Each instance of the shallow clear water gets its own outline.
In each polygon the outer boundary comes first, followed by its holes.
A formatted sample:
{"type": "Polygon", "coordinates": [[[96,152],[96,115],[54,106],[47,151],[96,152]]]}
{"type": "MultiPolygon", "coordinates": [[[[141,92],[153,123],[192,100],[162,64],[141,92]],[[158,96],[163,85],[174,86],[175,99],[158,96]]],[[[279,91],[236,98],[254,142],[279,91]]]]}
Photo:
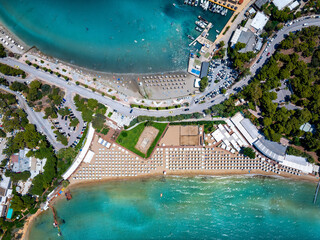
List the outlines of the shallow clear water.
{"type": "Polygon", "coordinates": [[[52,227],[53,219],[50,210],[37,218],[30,232],[30,239],[34,240],[47,239],[147,239],[287,239],[319,239],[320,229],[320,204],[312,205],[316,184],[285,179],[279,179],[259,177],[233,176],[231,177],[206,177],[186,178],[178,177],[131,181],[116,181],[79,188],[72,191],[73,199],[68,202],[64,199],[57,203],[56,208],[59,217],[65,221],[61,228],[64,237],[58,238],[56,229],[52,227]]]}
{"type": "Polygon", "coordinates": [[[93,1],[83,0],[0,0],[0,20],[14,33],[31,46],[35,45],[45,53],[75,64],[93,69],[111,72],[125,73],[130,72],[160,72],[186,69],[190,42],[186,35],[198,36],[194,23],[200,15],[213,22],[214,26],[209,37],[214,40],[216,35],[215,29],[221,30],[232,15],[231,11],[225,16],[202,11],[200,7],[192,7],[183,4],[183,0],[124,0],[120,1],[110,0],[97,0],[93,1]],[[174,1],[178,6],[173,6],[174,1]]]}

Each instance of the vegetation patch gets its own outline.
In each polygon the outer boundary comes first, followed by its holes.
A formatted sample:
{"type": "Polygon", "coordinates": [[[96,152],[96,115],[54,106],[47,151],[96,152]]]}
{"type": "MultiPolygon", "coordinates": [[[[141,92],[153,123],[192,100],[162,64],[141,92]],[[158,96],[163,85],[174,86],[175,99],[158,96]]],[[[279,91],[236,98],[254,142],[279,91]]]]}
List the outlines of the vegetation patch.
{"type": "Polygon", "coordinates": [[[142,105],[135,104],[131,104],[130,107],[133,108],[138,108],[150,110],[167,110],[172,109],[179,108],[181,107],[180,103],[179,105],[170,106],[166,107],[154,107],[142,105]]]}
{"type": "Polygon", "coordinates": [[[138,125],[132,129],[126,131],[122,131],[116,141],[119,144],[129,150],[144,158],[148,158],[151,154],[153,150],[154,149],[167,125],[166,123],[147,122],[138,125]],[[147,151],[147,154],[145,154],[136,149],[135,147],[137,144],[140,137],[146,126],[150,126],[160,130],[147,151]]]}
{"type": "Polygon", "coordinates": [[[290,145],[287,149],[286,154],[290,155],[299,156],[306,158],[310,163],[315,163],[315,162],[314,158],[310,155],[306,153],[291,146],[290,145]]]}

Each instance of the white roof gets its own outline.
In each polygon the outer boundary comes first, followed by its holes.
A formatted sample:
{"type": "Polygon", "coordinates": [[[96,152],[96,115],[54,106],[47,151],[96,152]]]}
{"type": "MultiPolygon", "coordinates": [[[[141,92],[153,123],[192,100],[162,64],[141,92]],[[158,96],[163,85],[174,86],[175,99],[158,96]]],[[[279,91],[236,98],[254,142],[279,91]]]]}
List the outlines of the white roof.
{"type": "Polygon", "coordinates": [[[282,162],[285,158],[285,157],[277,153],[271,149],[266,145],[265,146],[265,141],[262,141],[263,139],[264,138],[260,139],[255,142],[254,141],[254,146],[264,155],[270,158],[271,159],[282,162]]]}
{"type": "Polygon", "coordinates": [[[1,187],[7,190],[10,186],[11,181],[10,177],[6,177],[5,174],[2,174],[2,179],[0,183],[0,187],[1,187]]]}
{"type": "Polygon", "coordinates": [[[232,37],[230,41],[232,44],[236,44],[237,43],[239,38],[242,31],[240,29],[236,29],[235,32],[234,32],[232,37]]]}
{"type": "Polygon", "coordinates": [[[0,205],[0,217],[4,217],[5,216],[6,206],[7,205],[0,205]]]}
{"type": "Polygon", "coordinates": [[[255,126],[249,119],[246,118],[244,119],[240,122],[242,126],[243,126],[253,139],[257,139],[260,135],[257,128],[255,126]]]}
{"type": "Polygon", "coordinates": [[[299,4],[299,3],[300,2],[296,1],[294,2],[288,6],[290,10],[292,10],[300,5],[299,4]]]}
{"type": "Polygon", "coordinates": [[[86,163],[90,163],[95,153],[93,151],[89,150],[85,157],[83,161],[86,163]]]}
{"type": "Polygon", "coordinates": [[[245,118],[240,114],[242,113],[238,113],[233,117],[231,119],[232,122],[240,132],[250,144],[251,145],[258,139],[256,138],[252,138],[250,134],[248,132],[243,126],[241,123],[241,121],[245,118]]]}
{"type": "Polygon", "coordinates": [[[281,10],[287,6],[294,1],[292,0],[273,0],[273,4],[280,10],[281,10]]]}
{"type": "Polygon", "coordinates": [[[253,20],[251,24],[251,26],[257,30],[262,30],[268,21],[269,19],[269,17],[265,15],[265,14],[261,12],[257,12],[257,13],[253,20]]]}
{"type": "Polygon", "coordinates": [[[307,162],[307,161],[305,158],[291,155],[286,155],[285,160],[280,163],[285,166],[286,166],[300,170],[305,173],[312,173],[313,169],[313,165],[307,162]]]}
{"type": "Polygon", "coordinates": [[[232,122],[228,119],[227,118],[226,122],[231,129],[234,133],[232,135],[239,145],[240,146],[246,146],[244,147],[248,146],[247,142],[245,140],[238,131],[232,122]]]}
{"type": "Polygon", "coordinates": [[[251,15],[252,14],[256,13],[256,10],[253,8],[252,8],[248,11],[251,15]]]}
{"type": "Polygon", "coordinates": [[[200,81],[202,81],[198,78],[197,77],[194,81],[194,86],[195,88],[199,88],[200,86],[200,81]]]}
{"type": "Polygon", "coordinates": [[[69,178],[73,172],[77,169],[84,158],[89,149],[91,143],[94,135],[95,130],[94,129],[92,126],[91,122],[89,125],[88,133],[85,144],[82,150],[79,155],[73,163],[69,168],[62,176],[65,180],[69,178]]]}

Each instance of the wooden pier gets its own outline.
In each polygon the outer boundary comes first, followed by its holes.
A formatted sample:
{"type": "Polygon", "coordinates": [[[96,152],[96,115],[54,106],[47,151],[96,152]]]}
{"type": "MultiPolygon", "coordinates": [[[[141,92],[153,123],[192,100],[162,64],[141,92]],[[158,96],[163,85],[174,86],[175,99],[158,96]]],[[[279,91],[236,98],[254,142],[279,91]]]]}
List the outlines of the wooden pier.
{"type": "Polygon", "coordinates": [[[315,194],[313,202],[315,205],[316,203],[319,191],[320,183],[320,179],[319,182],[318,182],[315,194]]]}
{"type": "Polygon", "coordinates": [[[50,207],[52,211],[54,219],[54,225],[58,230],[58,236],[61,236],[62,235],[61,230],[59,226],[59,224],[57,218],[56,213],[53,207],[53,206],[50,205],[50,207]]]}
{"type": "Polygon", "coordinates": [[[208,0],[213,3],[221,6],[230,10],[235,11],[239,8],[238,7],[236,3],[229,3],[225,0],[221,1],[213,0],[208,0]]]}

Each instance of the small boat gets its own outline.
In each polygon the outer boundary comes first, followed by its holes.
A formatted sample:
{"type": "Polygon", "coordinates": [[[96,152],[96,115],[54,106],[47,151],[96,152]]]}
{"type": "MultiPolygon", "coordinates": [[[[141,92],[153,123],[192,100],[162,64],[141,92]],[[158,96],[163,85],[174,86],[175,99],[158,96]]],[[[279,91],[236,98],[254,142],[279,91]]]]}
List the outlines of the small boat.
{"type": "Polygon", "coordinates": [[[173,2],[173,6],[176,6],[175,2],[174,4],[173,2]]]}
{"type": "Polygon", "coordinates": [[[195,5],[193,6],[197,7],[199,3],[199,0],[195,0],[195,5]]]}
{"type": "Polygon", "coordinates": [[[195,27],[195,30],[201,32],[204,30],[198,27],[195,27]]]}
{"type": "Polygon", "coordinates": [[[202,28],[206,28],[205,27],[204,23],[200,21],[196,21],[195,23],[198,27],[202,28]]]}
{"type": "Polygon", "coordinates": [[[189,39],[193,40],[192,41],[196,39],[192,36],[190,35],[187,35],[189,39]]]}
{"type": "Polygon", "coordinates": [[[210,23],[208,21],[199,15],[198,18],[200,20],[207,24],[210,23]]]}
{"type": "Polygon", "coordinates": [[[184,4],[187,4],[188,2],[188,0],[184,0],[184,4]]]}
{"type": "Polygon", "coordinates": [[[221,32],[218,30],[215,31],[219,34],[221,32]]]}

